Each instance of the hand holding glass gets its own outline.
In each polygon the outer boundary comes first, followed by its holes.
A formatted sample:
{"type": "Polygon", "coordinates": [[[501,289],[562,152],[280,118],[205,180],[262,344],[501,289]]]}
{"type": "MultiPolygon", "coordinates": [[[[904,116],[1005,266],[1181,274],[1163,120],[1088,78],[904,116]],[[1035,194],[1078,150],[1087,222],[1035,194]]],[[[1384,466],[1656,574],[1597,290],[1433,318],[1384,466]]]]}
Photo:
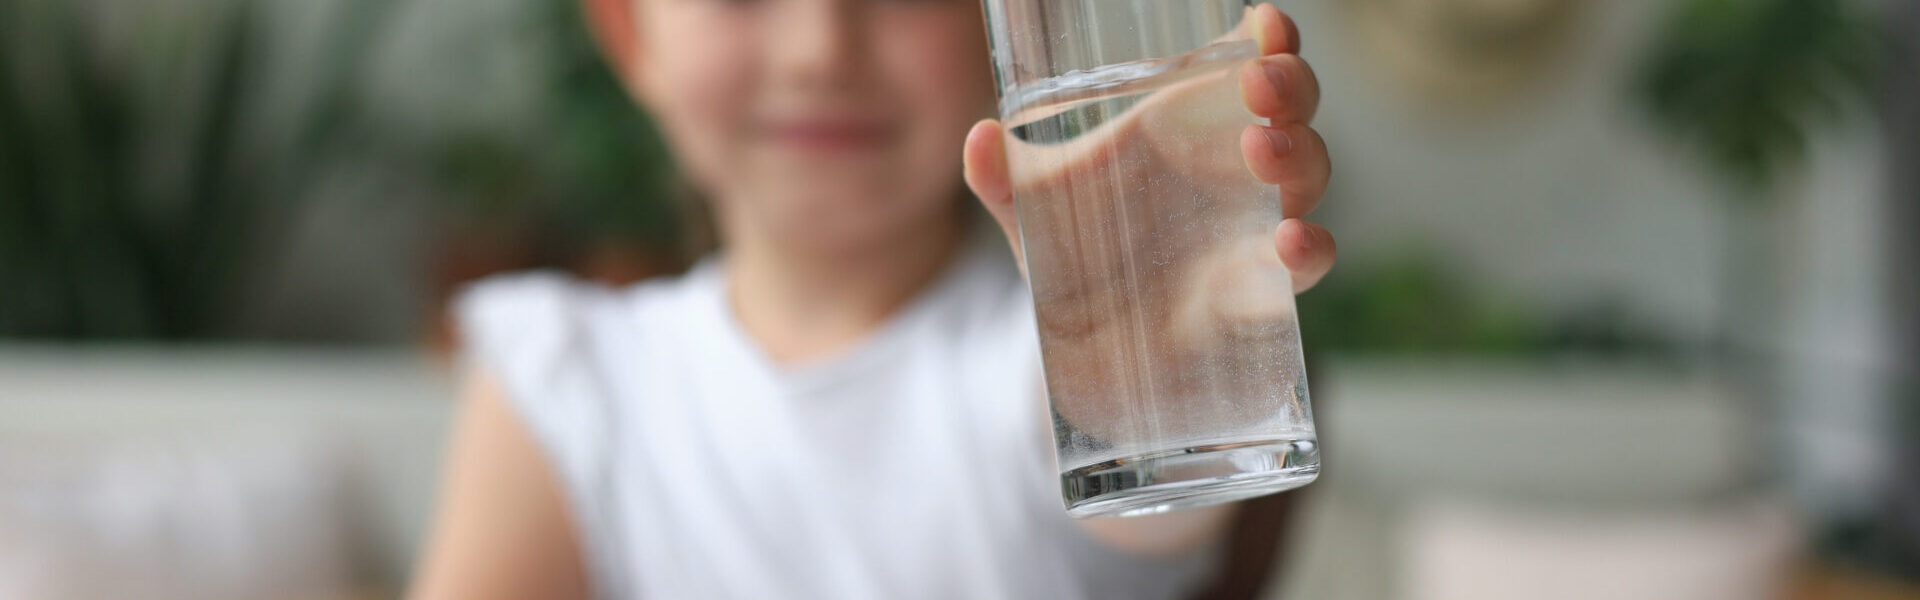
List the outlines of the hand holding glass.
{"type": "Polygon", "coordinates": [[[999,91],[1008,169],[1036,311],[1062,485],[1068,512],[1076,516],[1136,515],[1235,500],[1300,487],[1318,477],[1319,457],[1303,369],[1291,277],[1275,250],[1274,235],[1282,219],[1280,189],[1257,178],[1242,157],[1243,133],[1257,121],[1242,99],[1240,69],[1262,52],[1241,25],[1250,13],[1244,0],[985,0],[999,91]]]}

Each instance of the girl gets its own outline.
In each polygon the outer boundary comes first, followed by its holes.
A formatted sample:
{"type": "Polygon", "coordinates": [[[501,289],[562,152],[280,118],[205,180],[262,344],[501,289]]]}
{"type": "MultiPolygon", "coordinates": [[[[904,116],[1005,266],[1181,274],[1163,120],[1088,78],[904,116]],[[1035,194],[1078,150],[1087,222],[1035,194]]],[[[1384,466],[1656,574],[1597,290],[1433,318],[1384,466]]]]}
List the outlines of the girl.
{"type": "MultiPolygon", "coordinates": [[[[592,30],[630,91],[657,119],[689,180],[709,201],[723,249],[681,276],[610,291],[547,273],[496,278],[472,287],[457,304],[472,368],[452,438],[441,508],[412,591],[414,598],[995,598],[1168,597],[1192,591],[1206,574],[1237,507],[1232,504],[1149,517],[1076,521],[1065,516],[1052,466],[1031,303],[1016,265],[1017,236],[999,123],[979,119],[994,102],[978,0],[584,0],[592,30]],[[1001,227],[977,227],[971,195],[1001,227]]],[[[1329,269],[1335,249],[1325,230],[1298,220],[1318,202],[1329,172],[1326,148],[1307,125],[1319,96],[1289,18],[1263,4],[1242,25],[1266,55],[1240,73],[1247,107],[1275,125],[1251,129],[1239,149],[1255,175],[1282,188],[1287,219],[1274,234],[1274,248],[1304,290],[1329,269]]]]}

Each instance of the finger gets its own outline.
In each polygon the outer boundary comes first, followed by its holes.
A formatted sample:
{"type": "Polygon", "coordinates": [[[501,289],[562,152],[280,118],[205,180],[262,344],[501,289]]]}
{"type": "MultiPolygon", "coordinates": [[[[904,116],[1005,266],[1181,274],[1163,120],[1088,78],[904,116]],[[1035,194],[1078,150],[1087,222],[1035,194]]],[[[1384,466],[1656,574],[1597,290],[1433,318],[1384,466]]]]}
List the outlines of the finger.
{"type": "Polygon", "coordinates": [[[1250,126],[1242,132],[1241,149],[1249,169],[1262,181],[1279,185],[1282,193],[1282,213],[1286,218],[1298,218],[1310,213],[1319,203],[1330,178],[1331,168],[1324,140],[1310,127],[1300,124],[1287,124],[1274,127],[1250,126]]]}
{"type": "Polygon", "coordinates": [[[1275,241],[1279,256],[1290,272],[1295,293],[1303,292],[1317,284],[1331,268],[1336,258],[1337,250],[1333,237],[1326,229],[1299,219],[1287,219],[1277,228],[1275,241]]]}
{"type": "Polygon", "coordinates": [[[1311,67],[1297,55],[1282,54],[1249,61],[1240,70],[1239,79],[1244,103],[1255,116],[1266,118],[1274,124],[1310,121],[1317,110],[1320,98],[1320,85],[1311,67]]]}
{"type": "Polygon", "coordinates": [[[1253,37],[1259,44],[1262,55],[1283,54],[1297,54],[1300,49],[1299,29],[1294,21],[1271,4],[1262,3],[1253,9],[1248,18],[1253,37]]]}
{"type": "Polygon", "coordinates": [[[1016,258],[1020,257],[1020,240],[1005,152],[1005,144],[1001,125],[997,120],[987,119],[976,123],[965,140],[963,155],[963,175],[968,186],[1000,226],[1012,245],[1016,258]]]}

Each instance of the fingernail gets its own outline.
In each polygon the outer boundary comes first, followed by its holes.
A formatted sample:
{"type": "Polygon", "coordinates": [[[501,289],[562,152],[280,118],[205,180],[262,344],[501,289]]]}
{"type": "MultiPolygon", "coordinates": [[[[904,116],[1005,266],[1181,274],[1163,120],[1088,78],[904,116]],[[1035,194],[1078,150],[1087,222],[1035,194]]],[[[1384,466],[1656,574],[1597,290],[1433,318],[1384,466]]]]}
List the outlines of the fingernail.
{"type": "Polygon", "coordinates": [[[1272,147],[1275,156],[1279,157],[1283,157],[1289,154],[1293,147],[1293,142],[1290,137],[1284,132],[1278,129],[1272,128],[1261,128],[1264,134],[1272,147]]]}
{"type": "Polygon", "coordinates": [[[1270,83],[1277,93],[1284,97],[1286,93],[1287,76],[1284,70],[1276,64],[1270,62],[1262,61],[1262,70],[1270,83]]]}

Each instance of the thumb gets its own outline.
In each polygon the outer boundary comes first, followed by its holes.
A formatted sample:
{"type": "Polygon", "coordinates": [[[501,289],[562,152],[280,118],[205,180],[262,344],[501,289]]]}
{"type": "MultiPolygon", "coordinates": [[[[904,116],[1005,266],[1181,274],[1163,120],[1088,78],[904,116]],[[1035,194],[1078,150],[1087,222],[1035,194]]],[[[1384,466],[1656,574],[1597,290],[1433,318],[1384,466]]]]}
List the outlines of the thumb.
{"type": "Polygon", "coordinates": [[[972,129],[965,140],[963,156],[963,172],[966,183],[1001,227],[1012,245],[1016,259],[1021,261],[1021,267],[1024,273],[1024,263],[1006,158],[1002,126],[997,120],[988,119],[978,122],[972,129]]]}

